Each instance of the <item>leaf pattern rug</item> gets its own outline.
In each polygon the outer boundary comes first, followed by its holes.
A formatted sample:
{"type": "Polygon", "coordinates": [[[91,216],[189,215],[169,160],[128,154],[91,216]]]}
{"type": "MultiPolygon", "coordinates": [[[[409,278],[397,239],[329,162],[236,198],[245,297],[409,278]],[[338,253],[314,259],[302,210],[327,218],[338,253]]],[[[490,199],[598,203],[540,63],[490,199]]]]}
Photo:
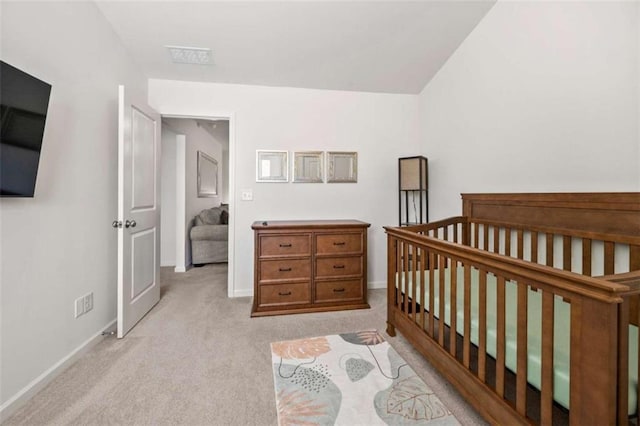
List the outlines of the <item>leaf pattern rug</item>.
{"type": "Polygon", "coordinates": [[[376,330],[271,343],[278,420],[279,426],[294,425],[422,425],[439,426],[460,425],[455,418],[436,396],[376,330]]]}

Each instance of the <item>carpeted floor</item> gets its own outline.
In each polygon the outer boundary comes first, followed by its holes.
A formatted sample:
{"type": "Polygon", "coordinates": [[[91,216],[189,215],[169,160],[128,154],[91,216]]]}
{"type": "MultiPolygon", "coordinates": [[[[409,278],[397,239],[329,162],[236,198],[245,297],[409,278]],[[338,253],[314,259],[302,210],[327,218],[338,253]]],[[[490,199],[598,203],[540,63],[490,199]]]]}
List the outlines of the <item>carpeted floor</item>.
{"type": "MultiPolygon", "coordinates": [[[[173,273],[172,268],[162,268],[162,295],[159,304],[123,340],[107,337],[77,362],[64,372],[4,424],[11,425],[37,425],[60,424],[94,425],[101,424],[273,425],[277,423],[271,360],[270,342],[377,328],[382,332],[385,328],[385,290],[369,291],[370,310],[250,318],[251,298],[227,299],[226,265],[209,265],[180,274],[173,273]]],[[[438,396],[463,425],[486,424],[401,336],[391,338],[385,334],[386,339],[438,396]]]]}

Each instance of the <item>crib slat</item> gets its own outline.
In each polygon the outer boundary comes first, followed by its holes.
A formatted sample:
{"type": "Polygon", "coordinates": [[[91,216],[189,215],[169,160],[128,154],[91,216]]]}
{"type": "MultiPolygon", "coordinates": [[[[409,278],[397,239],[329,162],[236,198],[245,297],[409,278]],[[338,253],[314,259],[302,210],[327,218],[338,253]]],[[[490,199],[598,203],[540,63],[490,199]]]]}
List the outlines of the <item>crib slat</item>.
{"type": "Polygon", "coordinates": [[[470,365],[470,341],[471,319],[471,293],[470,295],[471,281],[470,267],[468,264],[464,264],[464,321],[463,344],[463,364],[468,369],[470,365]]]}
{"type": "MultiPolygon", "coordinates": [[[[638,396],[636,399],[636,414],[640,417],[640,379],[638,379],[636,387],[636,395],[638,396]]],[[[637,324],[640,324],[640,308],[635,313],[637,324]]],[[[640,376],[640,355],[637,358],[637,371],[640,376]]],[[[640,342],[640,327],[637,327],[636,331],[637,335],[637,341],[640,342]]],[[[636,306],[640,306],[640,296],[633,296],[636,300],[636,306]]],[[[640,347],[638,349],[640,352],[640,347]]]]}
{"type": "Polygon", "coordinates": [[[545,236],[546,244],[546,265],[552,267],[554,266],[554,234],[548,233],[547,232],[545,236]]]}
{"type": "Polygon", "coordinates": [[[409,273],[409,243],[403,243],[403,295],[404,315],[408,317],[408,302],[409,296],[408,289],[410,276],[409,273]]]}
{"type": "Polygon", "coordinates": [[[445,286],[445,257],[440,255],[439,256],[439,288],[438,292],[439,296],[439,320],[438,341],[440,346],[444,348],[445,344],[444,336],[445,332],[445,299],[446,295],[445,286]]]}
{"type": "Polygon", "coordinates": [[[397,238],[388,235],[387,244],[387,305],[387,325],[386,332],[391,336],[395,336],[395,329],[393,322],[394,313],[397,302],[398,283],[397,264],[397,238]]]}
{"type": "Polygon", "coordinates": [[[411,259],[410,266],[411,264],[411,307],[412,307],[411,311],[411,315],[413,322],[417,322],[416,305],[416,288],[417,282],[416,277],[416,273],[418,258],[418,250],[417,246],[412,246],[411,259]]]}
{"type": "Polygon", "coordinates": [[[426,253],[428,252],[424,249],[420,249],[420,266],[421,264],[420,273],[420,285],[421,305],[422,327],[423,330],[426,330],[426,309],[425,302],[426,298],[425,289],[425,273],[427,258],[426,253]]]}
{"type": "Polygon", "coordinates": [[[485,251],[489,251],[489,225],[485,224],[483,226],[483,250],[485,251]]]}
{"type": "Polygon", "coordinates": [[[572,247],[572,240],[570,236],[563,236],[563,269],[567,271],[571,271],[572,247]]]}
{"type": "Polygon", "coordinates": [[[396,273],[397,279],[396,277],[397,283],[395,292],[396,294],[395,301],[394,305],[399,308],[401,304],[402,284],[403,275],[402,270],[402,247],[403,243],[396,239],[396,244],[395,248],[396,252],[395,256],[396,262],[396,269],[397,275],[396,273]]]}
{"type": "Polygon", "coordinates": [[[495,253],[499,253],[500,243],[500,231],[499,227],[495,226],[493,234],[494,234],[493,239],[493,252],[495,253]]]}
{"type": "Polygon", "coordinates": [[[541,415],[541,424],[546,425],[552,425],[553,386],[553,362],[554,340],[553,332],[554,328],[554,294],[549,291],[544,291],[542,295],[542,362],[541,385],[541,405],[540,409],[541,415]]]}
{"type": "Polygon", "coordinates": [[[472,226],[469,220],[465,217],[463,222],[461,224],[461,241],[462,245],[471,246],[472,226]]]}
{"type": "Polygon", "coordinates": [[[496,368],[496,391],[500,398],[504,396],[505,364],[505,278],[499,275],[497,282],[497,345],[496,368]]]}
{"type": "Polygon", "coordinates": [[[486,338],[487,334],[486,311],[486,292],[487,272],[481,269],[479,271],[479,333],[478,358],[478,376],[483,383],[486,379],[485,373],[486,371],[486,338]]]}
{"type": "Polygon", "coordinates": [[[531,235],[531,262],[536,263],[538,262],[538,232],[532,230],[531,235]]]}
{"type": "Polygon", "coordinates": [[[527,322],[528,300],[528,286],[522,283],[518,283],[517,322],[517,347],[516,404],[516,408],[519,414],[526,415],[526,403],[527,381],[527,356],[528,352],[527,343],[527,322]]]}
{"type": "Polygon", "coordinates": [[[460,243],[460,241],[458,239],[458,224],[454,224],[453,227],[453,242],[456,243],[460,243]]]}
{"type": "Polygon", "coordinates": [[[429,321],[428,332],[429,336],[434,337],[434,289],[434,276],[435,260],[436,256],[432,253],[429,253],[429,316],[429,321]]]}
{"type": "Polygon", "coordinates": [[[640,269],[640,246],[636,245],[630,245],[629,248],[629,270],[632,271],[640,269]]]}
{"type": "Polygon", "coordinates": [[[450,276],[450,344],[450,354],[455,357],[456,353],[457,319],[457,262],[455,259],[451,259],[450,276]]]}
{"type": "Polygon", "coordinates": [[[511,256],[511,238],[512,234],[510,228],[505,228],[505,250],[504,254],[507,256],[511,256]]]}
{"type": "Polygon", "coordinates": [[[518,229],[517,232],[517,257],[522,260],[524,259],[524,242],[523,244],[524,238],[524,234],[522,229],[518,229]]]}
{"type": "Polygon", "coordinates": [[[604,241],[604,274],[609,275],[614,273],[614,259],[615,253],[614,243],[609,241],[604,241]]]}
{"type": "Polygon", "coordinates": [[[445,226],[443,229],[443,240],[448,241],[448,226],[445,226]]]}
{"type": "Polygon", "coordinates": [[[592,249],[592,239],[582,239],[582,274],[587,276],[591,276],[591,272],[592,256],[591,257],[592,249]]]}
{"type": "Polygon", "coordinates": [[[622,303],[618,305],[618,369],[617,367],[618,377],[617,381],[618,385],[618,417],[617,422],[618,426],[625,425],[628,423],[628,393],[629,373],[628,369],[629,353],[629,298],[624,298],[622,303]]]}
{"type": "Polygon", "coordinates": [[[479,232],[480,234],[479,228],[480,224],[476,222],[477,223],[473,223],[473,233],[474,241],[473,239],[474,244],[473,247],[478,248],[479,248],[479,232]]]}
{"type": "MultiPolygon", "coordinates": [[[[636,245],[629,245],[629,270],[631,271],[640,270],[640,246],[636,245]]],[[[633,297],[630,301],[630,311],[634,312],[638,311],[640,315],[640,297],[633,297]]],[[[630,318],[630,322],[635,325],[640,325],[640,318],[637,320],[634,316],[630,318]]],[[[636,412],[640,414],[640,410],[636,412]]],[[[637,394],[640,395],[640,392],[637,394]]],[[[640,383],[640,379],[638,382],[640,383]]]]}

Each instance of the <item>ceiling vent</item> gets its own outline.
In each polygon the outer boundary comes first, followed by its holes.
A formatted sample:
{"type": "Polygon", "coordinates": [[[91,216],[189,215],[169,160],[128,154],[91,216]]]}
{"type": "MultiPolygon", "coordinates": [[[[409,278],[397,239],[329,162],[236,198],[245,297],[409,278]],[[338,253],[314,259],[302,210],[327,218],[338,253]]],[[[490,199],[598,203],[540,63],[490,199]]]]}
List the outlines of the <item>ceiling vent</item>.
{"type": "Polygon", "coordinates": [[[211,54],[211,49],[207,48],[186,47],[180,46],[165,46],[169,51],[173,62],[183,64],[212,65],[211,54]]]}

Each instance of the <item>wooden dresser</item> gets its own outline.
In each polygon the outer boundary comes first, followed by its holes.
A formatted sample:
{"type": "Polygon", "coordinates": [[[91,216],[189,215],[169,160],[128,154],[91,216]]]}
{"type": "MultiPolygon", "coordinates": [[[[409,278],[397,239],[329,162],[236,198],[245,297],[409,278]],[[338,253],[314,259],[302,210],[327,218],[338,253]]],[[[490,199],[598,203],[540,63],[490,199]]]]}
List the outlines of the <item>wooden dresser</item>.
{"type": "Polygon", "coordinates": [[[370,224],[354,220],[326,220],[322,221],[282,221],[254,222],[251,228],[255,231],[254,296],[251,316],[258,316],[368,308],[367,297],[367,230],[370,224]]]}

